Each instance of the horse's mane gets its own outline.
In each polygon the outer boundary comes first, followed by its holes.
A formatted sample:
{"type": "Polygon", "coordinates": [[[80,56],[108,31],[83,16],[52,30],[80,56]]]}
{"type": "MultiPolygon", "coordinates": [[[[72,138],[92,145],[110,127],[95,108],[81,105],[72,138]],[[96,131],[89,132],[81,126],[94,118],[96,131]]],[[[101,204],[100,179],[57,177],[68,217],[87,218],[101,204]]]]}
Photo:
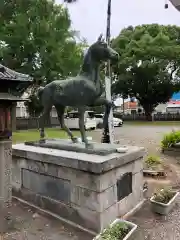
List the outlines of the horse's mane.
{"type": "Polygon", "coordinates": [[[83,73],[85,73],[89,74],[87,73],[91,74],[92,70],[92,61],[90,47],[87,52],[86,52],[84,57],[83,62],[81,69],[82,74],[83,73]]]}

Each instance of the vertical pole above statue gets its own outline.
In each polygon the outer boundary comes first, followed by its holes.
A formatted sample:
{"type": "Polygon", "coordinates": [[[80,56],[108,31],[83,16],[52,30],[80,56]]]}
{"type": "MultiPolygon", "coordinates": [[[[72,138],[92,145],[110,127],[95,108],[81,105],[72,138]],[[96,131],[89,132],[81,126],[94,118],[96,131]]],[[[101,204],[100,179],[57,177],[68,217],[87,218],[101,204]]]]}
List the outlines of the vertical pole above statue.
{"type": "MultiPolygon", "coordinates": [[[[108,129],[105,129],[103,133],[102,142],[105,143],[113,143],[114,141],[114,131],[113,116],[113,112],[112,109],[109,116],[109,120],[108,129]]],[[[105,74],[105,86],[106,98],[110,101],[112,100],[111,95],[111,70],[110,61],[108,61],[107,65],[106,63],[105,74]]],[[[110,45],[110,39],[111,35],[110,35],[111,17],[111,0],[108,0],[107,17],[107,21],[106,36],[106,40],[108,45],[110,45]]]]}

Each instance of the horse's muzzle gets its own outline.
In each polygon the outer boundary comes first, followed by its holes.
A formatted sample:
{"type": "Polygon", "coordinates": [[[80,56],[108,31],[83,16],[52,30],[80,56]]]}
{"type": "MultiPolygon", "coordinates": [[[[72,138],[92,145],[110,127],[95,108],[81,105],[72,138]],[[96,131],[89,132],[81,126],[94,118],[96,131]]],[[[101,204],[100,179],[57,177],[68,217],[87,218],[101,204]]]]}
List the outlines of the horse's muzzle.
{"type": "Polygon", "coordinates": [[[112,55],[111,58],[112,62],[116,63],[116,61],[117,63],[119,59],[119,55],[120,54],[116,53],[112,55]]]}

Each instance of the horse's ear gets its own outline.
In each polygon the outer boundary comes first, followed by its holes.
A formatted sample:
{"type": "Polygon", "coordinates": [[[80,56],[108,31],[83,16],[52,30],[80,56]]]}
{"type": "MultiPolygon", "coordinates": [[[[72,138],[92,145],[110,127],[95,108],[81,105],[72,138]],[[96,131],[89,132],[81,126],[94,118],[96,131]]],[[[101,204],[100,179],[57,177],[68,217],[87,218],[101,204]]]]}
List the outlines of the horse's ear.
{"type": "Polygon", "coordinates": [[[100,34],[100,36],[99,36],[97,41],[100,42],[102,41],[103,35],[104,34],[100,34]]]}

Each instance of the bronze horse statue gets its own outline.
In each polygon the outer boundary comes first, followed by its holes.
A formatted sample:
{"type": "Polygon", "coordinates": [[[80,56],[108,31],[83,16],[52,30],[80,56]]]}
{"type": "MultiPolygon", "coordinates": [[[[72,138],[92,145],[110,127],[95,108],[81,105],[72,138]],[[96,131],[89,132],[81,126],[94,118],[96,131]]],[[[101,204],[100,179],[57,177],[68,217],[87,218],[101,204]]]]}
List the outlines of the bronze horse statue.
{"type": "Polygon", "coordinates": [[[102,34],[95,43],[91,45],[85,55],[83,63],[79,73],[76,77],[74,77],[64,80],[57,80],[52,82],[48,84],[44,87],[40,87],[38,94],[40,100],[43,107],[43,111],[40,117],[39,123],[40,129],[40,141],[45,141],[44,137],[45,137],[44,129],[45,121],[49,115],[53,105],[54,105],[57,112],[58,117],[61,127],[68,135],[75,144],[78,140],[72,133],[69,128],[65,125],[64,116],[65,108],[69,106],[78,108],[79,116],[79,126],[82,140],[85,144],[85,148],[91,147],[92,149],[92,144],[89,143],[86,135],[84,119],[84,114],[87,106],[96,106],[105,105],[105,112],[103,121],[103,125],[104,129],[108,129],[108,120],[110,111],[112,106],[112,102],[108,101],[105,97],[102,97],[103,92],[104,92],[102,83],[99,75],[100,67],[101,63],[110,60],[118,61],[118,53],[108,46],[107,43],[102,40],[102,34]]]}

